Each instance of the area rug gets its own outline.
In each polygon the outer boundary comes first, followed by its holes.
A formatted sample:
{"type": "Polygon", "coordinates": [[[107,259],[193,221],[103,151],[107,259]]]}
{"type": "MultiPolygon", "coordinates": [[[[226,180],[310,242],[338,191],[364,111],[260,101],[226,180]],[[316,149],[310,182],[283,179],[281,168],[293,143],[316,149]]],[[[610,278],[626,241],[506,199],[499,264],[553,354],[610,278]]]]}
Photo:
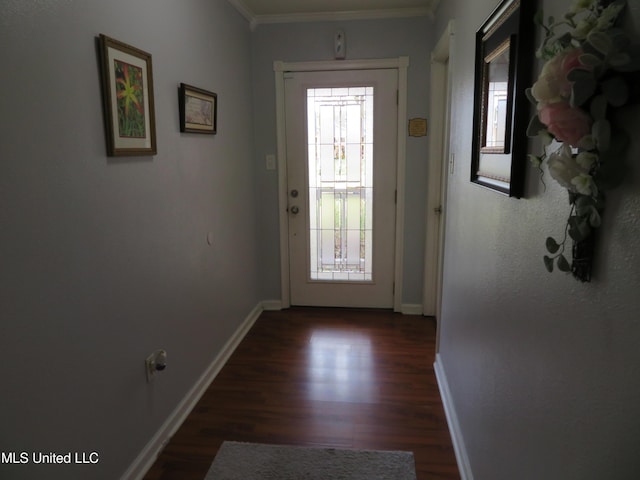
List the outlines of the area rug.
{"type": "Polygon", "coordinates": [[[219,450],[204,480],[416,480],[415,465],[413,453],[404,451],[383,451],[273,445],[225,441],[219,450]]]}

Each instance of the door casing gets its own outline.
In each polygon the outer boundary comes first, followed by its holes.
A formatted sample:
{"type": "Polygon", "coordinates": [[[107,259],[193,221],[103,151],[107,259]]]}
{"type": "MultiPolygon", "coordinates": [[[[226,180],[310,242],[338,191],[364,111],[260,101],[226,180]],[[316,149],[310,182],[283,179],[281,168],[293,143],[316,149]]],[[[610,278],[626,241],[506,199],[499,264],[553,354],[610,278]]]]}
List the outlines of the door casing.
{"type": "Polygon", "coordinates": [[[452,72],[451,68],[455,30],[455,22],[451,20],[431,54],[431,85],[430,118],[435,119],[432,123],[432,137],[430,143],[429,158],[426,230],[423,303],[423,314],[436,317],[437,324],[436,343],[436,353],[439,349],[439,342],[441,327],[442,288],[446,222],[446,208],[448,177],[454,167],[453,160],[449,147],[450,137],[450,103],[452,87],[452,72]],[[441,95],[443,91],[447,92],[446,99],[441,95]]]}
{"type": "Polygon", "coordinates": [[[404,232],[404,194],[406,159],[407,75],[409,57],[398,57],[387,59],[303,62],[292,62],[274,61],[274,67],[276,94],[277,161],[278,173],[280,247],[281,293],[281,308],[290,307],[290,291],[288,225],[289,217],[287,212],[288,198],[286,171],[287,173],[287,159],[285,125],[285,110],[284,77],[286,72],[328,71],[374,69],[396,69],[398,73],[397,165],[396,188],[397,193],[396,212],[396,225],[394,284],[394,311],[402,311],[404,232]]]}

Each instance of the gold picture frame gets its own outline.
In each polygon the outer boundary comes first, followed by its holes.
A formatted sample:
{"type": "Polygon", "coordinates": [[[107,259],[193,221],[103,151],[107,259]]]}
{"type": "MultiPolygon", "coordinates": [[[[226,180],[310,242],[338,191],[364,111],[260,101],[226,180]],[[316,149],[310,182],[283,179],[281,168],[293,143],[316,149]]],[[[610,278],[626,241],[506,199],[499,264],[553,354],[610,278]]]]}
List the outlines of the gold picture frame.
{"type": "Polygon", "coordinates": [[[106,137],[108,156],[122,156],[153,155],[157,153],[152,65],[151,54],[100,33],[98,40],[99,44],[106,137]]]}

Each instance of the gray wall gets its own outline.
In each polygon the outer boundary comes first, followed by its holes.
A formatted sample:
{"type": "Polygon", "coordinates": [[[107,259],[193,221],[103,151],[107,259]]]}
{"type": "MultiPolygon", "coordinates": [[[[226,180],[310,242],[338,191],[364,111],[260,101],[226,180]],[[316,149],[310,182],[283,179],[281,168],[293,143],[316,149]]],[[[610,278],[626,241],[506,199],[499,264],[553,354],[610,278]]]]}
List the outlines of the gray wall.
{"type": "Polygon", "coordinates": [[[251,111],[250,32],[245,21],[226,0],[109,0],[44,0],[38,1],[0,0],[0,384],[0,452],[99,452],[99,466],[0,466],[0,478],[115,479],[125,471],[218,353],[232,333],[258,303],[257,244],[251,111]],[[158,154],[153,157],[106,158],[95,38],[100,32],[152,53],[153,57],[158,154]],[[218,135],[179,134],[177,88],[181,81],[219,93],[218,135]],[[152,385],[146,385],[143,363],[147,355],[161,346],[168,351],[169,367],[152,385]],[[207,245],[207,232],[213,232],[213,245],[207,245]]]}
{"type": "MultiPolygon", "coordinates": [[[[274,60],[289,62],[327,60],[333,60],[333,36],[337,28],[344,28],[347,45],[347,60],[409,56],[408,83],[408,118],[427,117],[430,52],[433,46],[433,23],[426,17],[382,20],[261,25],[253,32],[253,68],[255,111],[254,123],[255,139],[255,163],[257,170],[258,209],[262,239],[260,258],[262,266],[262,298],[269,299],[280,299],[280,274],[277,172],[265,170],[265,154],[276,152],[275,91],[273,65],[274,60]]],[[[422,287],[426,191],[427,153],[428,137],[409,137],[407,141],[404,285],[402,304],[422,304],[422,287]]]]}
{"type": "MultiPolygon", "coordinates": [[[[568,209],[566,193],[546,174],[547,191],[543,189],[535,171],[529,170],[526,198],[516,201],[469,183],[472,129],[474,33],[498,2],[493,0],[468,1],[452,0],[441,2],[437,17],[438,37],[451,17],[456,19],[453,67],[452,150],[458,162],[449,180],[443,307],[441,323],[440,360],[447,378],[475,480],[549,479],[568,480],[631,479],[640,477],[640,458],[637,454],[640,422],[640,298],[637,291],[640,286],[640,180],[640,143],[636,136],[628,158],[634,161],[634,170],[623,187],[610,194],[599,241],[593,282],[585,285],[561,273],[548,274],[542,265],[546,235],[561,237],[568,209]]],[[[560,17],[571,2],[544,0],[545,14],[560,17]]],[[[627,121],[629,131],[638,133],[640,110],[636,107],[627,121]]],[[[635,31],[639,30],[638,2],[632,0],[635,31]]],[[[538,152],[538,144],[529,149],[538,152]]]]}

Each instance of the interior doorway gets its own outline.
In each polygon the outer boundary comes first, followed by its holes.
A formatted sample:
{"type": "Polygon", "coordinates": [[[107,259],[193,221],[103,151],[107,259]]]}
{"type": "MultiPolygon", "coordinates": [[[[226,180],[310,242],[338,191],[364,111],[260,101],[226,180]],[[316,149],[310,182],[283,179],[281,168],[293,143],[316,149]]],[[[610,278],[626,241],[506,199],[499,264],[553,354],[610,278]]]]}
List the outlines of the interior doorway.
{"type": "Polygon", "coordinates": [[[454,23],[452,19],[447,26],[431,55],[431,89],[430,98],[431,138],[429,152],[428,187],[425,254],[423,305],[423,315],[436,316],[439,324],[441,316],[442,279],[445,244],[445,228],[447,181],[450,170],[454,168],[454,160],[449,148],[450,133],[449,128],[450,122],[451,62],[452,42],[454,34],[454,23]]]}

